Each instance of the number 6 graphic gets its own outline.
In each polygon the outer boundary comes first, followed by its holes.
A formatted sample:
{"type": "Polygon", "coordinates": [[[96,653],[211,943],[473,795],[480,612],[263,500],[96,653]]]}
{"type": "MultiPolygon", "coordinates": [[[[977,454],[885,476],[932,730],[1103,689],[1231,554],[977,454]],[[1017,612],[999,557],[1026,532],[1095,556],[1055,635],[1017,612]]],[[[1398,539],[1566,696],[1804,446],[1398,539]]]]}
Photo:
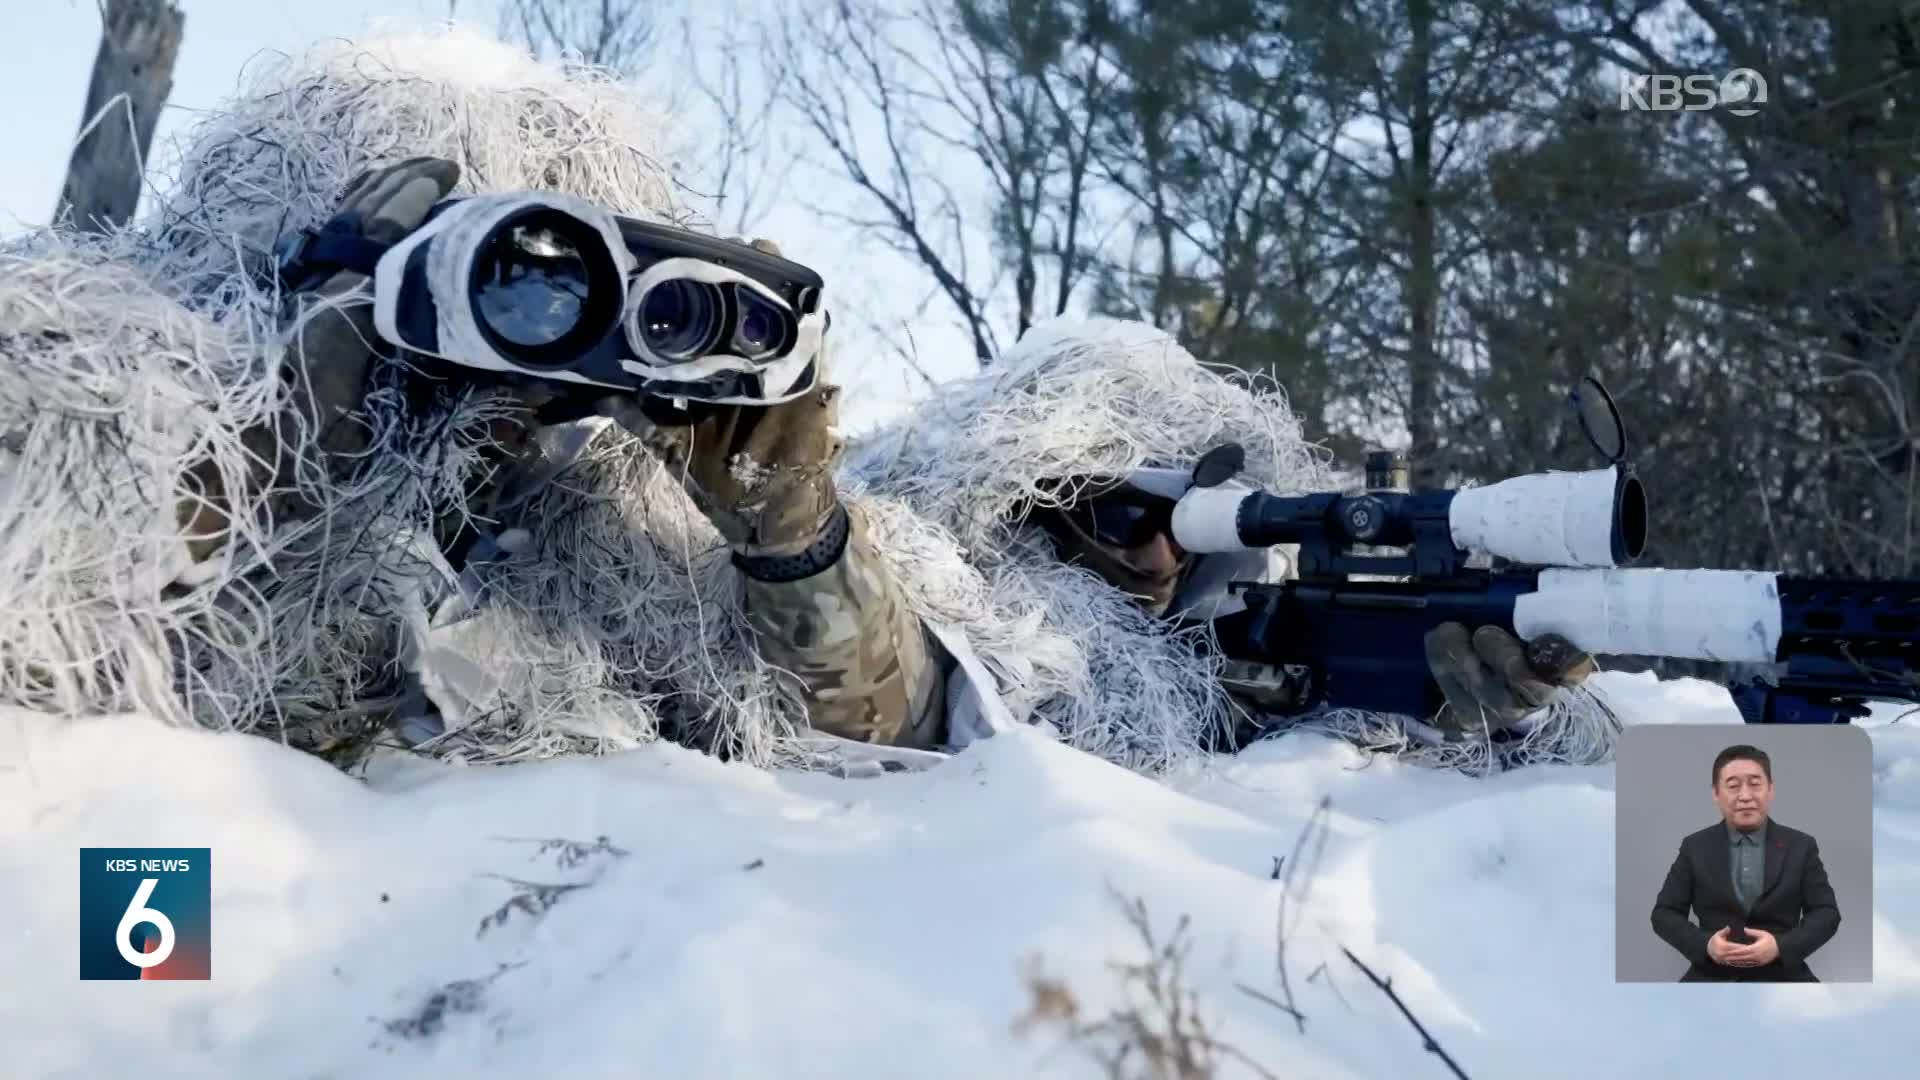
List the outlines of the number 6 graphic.
{"type": "Polygon", "coordinates": [[[175,946],[175,930],[168,916],[162,912],[145,906],[158,883],[158,879],[143,879],[116,927],[115,942],[120,954],[128,963],[143,969],[159,965],[169,957],[175,946]],[[133,928],[142,923],[153,924],[160,931],[160,943],[155,951],[143,954],[134,948],[131,936],[133,928]]]}

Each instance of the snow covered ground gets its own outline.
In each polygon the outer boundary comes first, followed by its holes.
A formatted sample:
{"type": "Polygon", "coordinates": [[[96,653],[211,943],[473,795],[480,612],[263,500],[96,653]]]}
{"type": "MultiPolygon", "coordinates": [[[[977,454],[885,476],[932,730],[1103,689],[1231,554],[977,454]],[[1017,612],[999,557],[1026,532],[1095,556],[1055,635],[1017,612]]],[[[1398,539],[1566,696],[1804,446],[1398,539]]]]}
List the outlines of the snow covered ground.
{"type": "MultiPolygon", "coordinates": [[[[412,765],[363,784],[260,739],[188,733],[125,717],[66,727],[24,713],[0,715],[0,1077],[452,1077],[869,1078],[1098,1077],[1098,1068],[1045,1032],[1016,1039],[1009,1027],[1027,1005],[1021,963],[1034,953],[1095,1012],[1118,1000],[1109,962],[1137,959],[1142,949],[1108,890],[1143,899],[1157,934],[1191,916],[1189,977],[1218,1033],[1279,1077],[1445,1077],[1446,1071],[1384,997],[1337,950],[1342,944],[1384,975],[1471,1077],[1570,1078],[1721,1074],[1913,1076],[1920,1008],[1920,726],[1875,726],[1875,982],[1868,985],[1700,988],[1612,982],[1613,769],[1537,767],[1482,781],[1374,760],[1320,737],[1286,737],[1161,785],[1025,734],[995,739],[928,773],[864,780],[757,773],[664,745],[618,757],[473,771],[412,765]],[[77,847],[186,846],[213,848],[214,976],[210,982],[80,982],[76,976],[77,847]],[[1306,1031],[1235,984],[1277,996],[1275,857],[1290,853],[1323,795],[1332,807],[1318,872],[1292,886],[1287,968],[1306,1031]],[[536,893],[490,920],[525,889],[510,880],[581,888],[536,893]],[[540,847],[546,837],[580,842],[577,860],[540,847]]],[[[1702,683],[1607,673],[1598,682],[1632,722],[1738,721],[1723,692],[1702,683]]]]}

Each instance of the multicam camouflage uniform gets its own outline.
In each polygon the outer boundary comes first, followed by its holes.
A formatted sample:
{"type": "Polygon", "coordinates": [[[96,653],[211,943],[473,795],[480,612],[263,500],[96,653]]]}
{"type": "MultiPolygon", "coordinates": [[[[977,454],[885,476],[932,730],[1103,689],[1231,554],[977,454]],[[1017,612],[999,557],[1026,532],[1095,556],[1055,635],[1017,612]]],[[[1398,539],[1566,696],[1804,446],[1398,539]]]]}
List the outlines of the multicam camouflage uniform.
{"type": "MultiPolygon", "coordinates": [[[[682,480],[684,487],[734,547],[746,581],[746,609],[764,658],[800,678],[815,730],[860,742],[928,750],[946,742],[955,661],[910,611],[892,570],[870,545],[858,509],[842,509],[831,482],[845,448],[834,427],[839,388],[823,385],[805,399],[769,408],[732,407],[709,412],[691,424],[659,427],[633,407],[615,412],[682,480]]],[[[1462,734],[1512,724],[1548,701],[1557,686],[1576,683],[1594,669],[1592,658],[1552,636],[1527,646],[1496,628],[1446,624],[1428,636],[1425,657],[1450,706],[1438,719],[1443,727],[1462,734]]],[[[1088,566],[1158,615],[1168,610],[1180,586],[1155,591],[1146,585],[1153,567],[1137,562],[1164,539],[1136,550],[1116,547],[1090,536],[1068,513],[1049,509],[1036,518],[1061,558],[1088,566]]],[[[1295,710],[1305,698],[1308,680],[1304,671],[1236,660],[1223,662],[1221,685],[1249,717],[1235,732],[1221,732],[1229,746],[1257,738],[1273,716],[1295,710]]],[[[1092,485],[1098,499],[1123,485],[1092,485]]],[[[1182,573],[1194,569],[1194,557],[1180,555],[1182,573]]]]}
{"type": "MultiPolygon", "coordinates": [[[[745,607],[764,659],[793,673],[802,684],[812,726],[819,732],[859,742],[926,750],[946,743],[955,660],[910,610],[892,569],[868,542],[866,522],[857,507],[842,507],[831,484],[845,447],[834,431],[839,388],[823,385],[805,399],[769,408],[730,407],[709,411],[692,424],[658,425],[637,408],[615,409],[615,416],[663,461],[731,543],[745,580],[745,607]]],[[[1230,664],[1224,686],[1253,714],[1279,712],[1300,699],[1301,677],[1270,666],[1236,662],[1230,664]]],[[[1125,576],[1127,552],[1100,544],[1075,528],[1054,528],[1063,557],[1082,559],[1107,575],[1125,576]]]]}
{"type": "MultiPolygon", "coordinates": [[[[733,547],[745,584],[747,614],[766,660],[799,678],[815,729],[858,742],[930,748],[940,742],[947,661],[907,606],[901,590],[870,543],[864,516],[839,504],[831,479],[844,449],[835,425],[839,388],[822,382],[804,398],[772,407],[695,406],[689,422],[653,423],[633,400],[606,403],[604,411],[642,437],[733,547]]],[[[354,270],[315,268],[306,280],[292,279],[292,312],[305,312],[290,359],[301,368],[292,407],[277,423],[245,435],[263,465],[257,483],[286,494],[277,499],[276,517],[299,517],[315,511],[292,494],[288,481],[301,428],[314,433],[313,446],[338,468],[348,469],[370,443],[360,422],[376,338],[364,306],[327,307],[325,302],[366,283],[354,270]]],[[[348,186],[332,225],[389,245],[408,234],[457,183],[460,169],[452,162],[423,156],[369,172],[348,186]]],[[[469,505],[483,513],[554,472],[529,424],[501,424],[488,451],[499,458],[485,490],[470,492],[469,505]]],[[[225,542],[228,497],[211,469],[191,470],[179,518],[196,558],[208,558],[225,542]]],[[[417,690],[394,698],[387,724],[426,704],[417,690]]],[[[552,394],[530,385],[517,389],[529,421],[552,394]]],[[[453,555],[460,522],[448,522],[436,542],[453,555]]]]}
{"type": "Polygon", "coordinates": [[[810,722],[819,731],[860,742],[928,749],[944,742],[947,679],[953,663],[908,607],[891,571],[867,542],[865,522],[857,510],[848,512],[853,526],[843,558],[822,573],[796,582],[772,583],[746,579],[746,610],[766,661],[793,673],[805,687],[810,722]]]}
{"type": "MultiPolygon", "coordinates": [[[[858,525],[842,560],[817,576],[793,583],[765,583],[748,578],[746,593],[748,615],[766,660],[795,673],[806,688],[811,723],[819,731],[856,741],[928,750],[946,742],[949,679],[956,677],[954,660],[908,610],[891,570],[865,542],[858,525]]],[[[1298,673],[1250,662],[1227,661],[1222,674],[1223,687],[1253,715],[1285,711],[1301,699],[1303,679],[1298,673]]]]}
{"type": "MultiPolygon", "coordinates": [[[[815,731],[862,743],[927,750],[946,744],[958,689],[957,661],[909,608],[904,591],[873,544],[864,514],[838,500],[833,479],[846,449],[836,426],[840,388],[822,380],[809,394],[773,406],[697,405],[682,413],[627,398],[600,402],[600,409],[630,431],[663,463],[731,546],[744,580],[744,607],[764,660],[797,678],[815,731]]],[[[358,409],[374,336],[363,308],[327,311],[303,326],[300,356],[311,398],[298,402],[326,451],[349,454],[362,447],[345,420],[358,409]]],[[[450,162],[423,157],[374,171],[350,186],[337,219],[387,244],[405,235],[456,183],[459,169],[450,162]]],[[[1516,698],[1537,703],[1551,689],[1514,664],[1518,646],[1479,634],[1469,643],[1463,631],[1429,643],[1429,657],[1451,699],[1489,703],[1499,712],[1512,712],[1516,698]]],[[[1302,680],[1291,671],[1234,661],[1223,672],[1224,687],[1254,715],[1284,711],[1301,698],[1302,680]]],[[[1121,587],[1138,581],[1125,552],[1071,530],[1050,529],[1062,558],[1084,562],[1121,587]]],[[[473,493],[481,508],[546,470],[538,443],[522,434],[499,448],[518,457],[495,472],[490,491],[473,493]]],[[[357,275],[342,270],[306,284],[301,296],[324,298],[362,284],[357,275]]],[[[182,512],[205,519],[219,492],[182,512]]],[[[291,443],[284,432],[263,433],[262,448],[291,443]]],[[[523,388],[530,413],[548,395],[523,388]]],[[[220,521],[195,520],[196,532],[217,533],[220,521]]],[[[754,245],[777,254],[777,245],[757,240],[754,245]]],[[[1163,610],[1165,597],[1148,608],[1163,610]]]]}
{"type": "Polygon", "coordinates": [[[840,503],[832,479],[845,448],[836,428],[839,387],[822,383],[811,394],[783,405],[709,407],[691,424],[657,424],[634,407],[608,409],[680,479],[687,492],[732,545],[745,581],[745,610],[765,660],[799,679],[815,730],[859,742],[927,749],[942,741],[946,677],[952,663],[909,607],[899,584],[869,539],[868,524],[859,509],[840,503]]]}

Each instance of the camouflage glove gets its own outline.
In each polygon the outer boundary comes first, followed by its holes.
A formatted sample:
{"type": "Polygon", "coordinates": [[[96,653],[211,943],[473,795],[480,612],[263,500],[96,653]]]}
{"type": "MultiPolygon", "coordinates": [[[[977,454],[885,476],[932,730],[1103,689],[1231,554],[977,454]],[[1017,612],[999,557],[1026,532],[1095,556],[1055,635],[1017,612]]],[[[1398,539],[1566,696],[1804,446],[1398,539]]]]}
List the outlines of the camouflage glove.
{"type": "MultiPolygon", "coordinates": [[[[334,454],[355,454],[369,447],[370,433],[350,419],[363,400],[367,375],[380,348],[369,303],[336,303],[341,297],[365,285],[367,278],[356,271],[298,264],[288,269],[288,324],[293,329],[288,355],[290,407],[270,423],[243,433],[243,441],[262,464],[263,474],[249,479],[267,488],[282,487],[291,475],[302,444],[300,430],[313,431],[318,449],[334,454]]],[[[397,241],[419,226],[432,206],[449,193],[459,178],[459,167],[451,161],[422,157],[363,173],[347,186],[338,211],[319,231],[388,244],[397,241]]],[[[209,459],[188,469],[179,517],[192,559],[205,561],[225,543],[230,505],[237,501],[224,488],[220,473],[209,459]]],[[[307,508],[291,493],[276,496],[276,513],[296,513],[307,508]]]]}
{"type": "Polygon", "coordinates": [[[1436,627],[1425,636],[1428,666],[1447,700],[1438,724],[1450,732],[1477,734],[1508,727],[1547,703],[1557,688],[1578,685],[1597,668],[1593,657],[1559,635],[1547,634],[1525,644],[1497,626],[1483,626],[1470,634],[1463,624],[1452,622],[1436,627]]]}
{"type": "MultiPolygon", "coordinates": [[[[845,448],[837,428],[839,387],[820,382],[808,395],[775,406],[692,405],[689,422],[676,422],[653,404],[617,399],[602,404],[603,409],[634,434],[680,479],[685,490],[743,560],[743,567],[754,576],[793,577],[806,569],[803,563],[837,559],[846,537],[847,522],[832,481],[845,448]]],[[[772,241],[754,240],[752,246],[772,254],[781,253],[772,241]]]]}
{"type": "MultiPolygon", "coordinates": [[[[374,329],[371,303],[330,306],[342,296],[367,284],[366,276],[354,270],[318,268],[291,282],[295,338],[293,346],[302,377],[295,382],[296,407],[305,419],[318,425],[319,446],[329,452],[352,453],[366,449],[369,434],[348,420],[361,403],[367,374],[384,346],[374,329]]],[[[421,225],[431,208],[450,193],[460,177],[460,166],[443,158],[419,157],[363,173],[348,185],[335,214],[319,231],[386,245],[396,243],[421,225]]]]}

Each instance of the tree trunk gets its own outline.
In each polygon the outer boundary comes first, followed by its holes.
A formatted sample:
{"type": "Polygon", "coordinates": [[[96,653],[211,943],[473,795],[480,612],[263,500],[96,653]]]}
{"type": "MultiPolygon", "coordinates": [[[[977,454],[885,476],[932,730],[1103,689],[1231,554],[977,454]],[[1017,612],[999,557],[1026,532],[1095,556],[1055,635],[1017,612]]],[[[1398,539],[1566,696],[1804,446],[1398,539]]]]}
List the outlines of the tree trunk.
{"type": "Polygon", "coordinates": [[[1432,459],[1437,440],[1438,387],[1436,325],[1439,301],[1434,194],[1437,179],[1433,151],[1435,120],[1431,97],[1434,10],[1429,0],[1409,0],[1407,11],[1412,40],[1408,63],[1412,97],[1409,131],[1411,150],[1408,208],[1411,233],[1406,301],[1409,318],[1409,394],[1407,422],[1411,439],[1412,485],[1416,490],[1438,486],[1442,480],[1440,464],[1432,459]]]}
{"type": "Polygon", "coordinates": [[[85,133],[73,151],[55,219],[71,212],[73,226],[85,231],[102,232],[127,224],[137,208],[143,170],[158,118],[172,87],[171,78],[182,35],[185,14],[169,0],[104,0],[102,35],[93,70],[81,128],[85,133]]]}

